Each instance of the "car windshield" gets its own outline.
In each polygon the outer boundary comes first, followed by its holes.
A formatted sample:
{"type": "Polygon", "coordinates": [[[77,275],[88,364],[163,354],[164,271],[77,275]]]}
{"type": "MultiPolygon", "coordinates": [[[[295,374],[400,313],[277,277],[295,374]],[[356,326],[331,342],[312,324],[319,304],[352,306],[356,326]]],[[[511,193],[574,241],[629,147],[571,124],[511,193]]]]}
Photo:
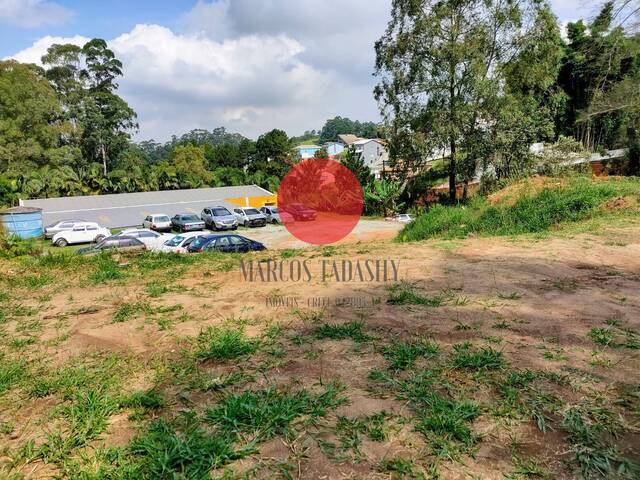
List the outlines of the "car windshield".
{"type": "Polygon", "coordinates": [[[270,210],[272,214],[277,214],[279,213],[278,208],[271,208],[270,210]]]}
{"type": "Polygon", "coordinates": [[[170,220],[168,216],[156,216],[155,218],[154,216],[154,221],[159,222],[169,222],[170,220]]]}
{"type": "Polygon", "coordinates": [[[181,218],[182,221],[195,222],[199,222],[200,220],[200,218],[195,215],[183,215],[181,218]]]}
{"type": "Polygon", "coordinates": [[[212,239],[205,237],[198,237],[196,240],[191,243],[191,247],[195,247],[193,248],[198,249],[201,247],[206,243],[212,239]]]}
{"type": "Polygon", "coordinates": [[[244,210],[247,215],[253,215],[260,214],[260,212],[256,209],[246,209],[244,210]]]}
{"type": "Polygon", "coordinates": [[[228,216],[232,214],[227,210],[228,209],[223,208],[216,208],[212,210],[213,215],[216,216],[228,216]]]}
{"type": "Polygon", "coordinates": [[[165,241],[165,245],[172,247],[174,247],[178,246],[184,241],[186,237],[180,236],[176,236],[166,242],[165,241]]]}

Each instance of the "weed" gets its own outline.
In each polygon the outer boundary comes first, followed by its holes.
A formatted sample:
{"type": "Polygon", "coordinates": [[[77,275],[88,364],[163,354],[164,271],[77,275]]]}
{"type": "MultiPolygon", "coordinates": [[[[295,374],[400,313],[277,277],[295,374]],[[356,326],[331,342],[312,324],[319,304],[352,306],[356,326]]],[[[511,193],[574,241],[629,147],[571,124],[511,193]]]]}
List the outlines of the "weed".
{"type": "Polygon", "coordinates": [[[204,428],[194,412],[181,412],[176,419],[169,421],[162,419],[152,422],[146,430],[132,441],[129,449],[137,465],[131,478],[174,478],[199,479],[209,477],[210,470],[221,466],[230,461],[242,457],[239,453],[235,452],[233,442],[229,439],[204,428]]]}
{"type": "Polygon", "coordinates": [[[629,478],[638,478],[633,476],[640,473],[638,466],[622,456],[613,445],[608,443],[604,434],[615,435],[619,434],[623,429],[620,419],[614,412],[601,405],[590,402],[584,402],[567,408],[563,414],[562,426],[568,433],[575,460],[579,467],[583,478],[590,478],[595,475],[608,478],[616,474],[624,474],[629,478]]]}
{"type": "Polygon", "coordinates": [[[273,388],[228,395],[217,405],[206,410],[205,417],[206,421],[216,426],[217,430],[224,435],[231,436],[238,436],[244,433],[251,434],[255,439],[264,440],[286,433],[291,423],[297,418],[303,416],[317,417],[326,415],[328,410],[335,408],[346,401],[339,395],[341,388],[333,383],[323,393],[316,395],[305,390],[294,392],[281,392],[273,388]]]}
{"type": "Polygon", "coordinates": [[[510,329],[512,324],[505,319],[498,319],[492,326],[493,328],[498,329],[510,329]]]}
{"type": "Polygon", "coordinates": [[[17,360],[11,359],[0,353],[0,395],[9,390],[18,382],[25,371],[26,367],[26,362],[23,360],[17,360]]]}
{"type": "Polygon", "coordinates": [[[10,341],[9,344],[10,347],[16,349],[21,349],[27,346],[35,344],[37,341],[37,337],[31,336],[23,338],[15,338],[10,341]]]}
{"type": "Polygon", "coordinates": [[[159,297],[171,291],[171,288],[159,282],[152,282],[146,285],[147,292],[150,297],[155,298],[159,297]]]}
{"type": "Polygon", "coordinates": [[[427,297],[418,293],[413,285],[405,282],[401,282],[392,286],[389,290],[390,294],[387,303],[393,305],[423,305],[433,307],[438,307],[442,305],[445,299],[441,296],[427,297]]]}
{"type": "Polygon", "coordinates": [[[352,418],[343,416],[338,416],[335,429],[338,438],[340,442],[340,448],[344,451],[353,450],[359,458],[360,455],[359,449],[361,442],[361,436],[367,436],[369,440],[378,442],[386,440],[387,436],[384,427],[385,421],[389,415],[384,411],[372,415],[352,418]]]}
{"type": "Polygon", "coordinates": [[[479,437],[472,432],[467,424],[480,415],[480,407],[476,402],[470,401],[460,401],[448,399],[444,399],[432,392],[421,399],[422,412],[415,430],[425,434],[431,432],[449,441],[453,440],[461,442],[464,446],[471,446],[479,437]]]}
{"type": "Polygon", "coordinates": [[[229,360],[245,356],[254,353],[260,345],[259,339],[251,339],[246,337],[243,331],[235,329],[214,327],[210,327],[200,332],[197,338],[197,349],[195,353],[196,358],[204,360],[229,360]]]}
{"type": "Polygon", "coordinates": [[[389,368],[393,370],[403,370],[413,365],[416,359],[420,357],[429,358],[437,356],[439,352],[439,348],[437,344],[428,341],[406,342],[395,341],[391,346],[383,348],[383,354],[389,362],[389,368]]]}
{"type": "Polygon", "coordinates": [[[504,300],[517,300],[521,298],[522,296],[519,292],[515,291],[511,291],[513,292],[498,292],[497,295],[498,298],[504,300]]]}
{"type": "Polygon", "coordinates": [[[141,408],[147,410],[153,410],[161,408],[165,405],[165,401],[161,394],[155,389],[150,389],[150,390],[135,392],[122,399],[120,403],[122,407],[135,408],[141,408]]]}
{"type": "Polygon", "coordinates": [[[55,277],[45,273],[36,275],[34,274],[29,274],[21,276],[13,277],[10,282],[11,285],[17,287],[22,288],[26,288],[31,290],[40,288],[49,284],[53,283],[55,277]]]}
{"type": "Polygon", "coordinates": [[[95,259],[95,270],[89,275],[89,281],[95,284],[102,284],[111,281],[123,279],[127,276],[126,272],[121,268],[113,257],[107,254],[100,254],[95,259]]]}
{"type": "Polygon", "coordinates": [[[562,349],[545,349],[543,356],[545,359],[553,361],[566,361],[568,358],[564,353],[562,349]]]}
{"type": "Polygon", "coordinates": [[[137,302],[126,303],[120,304],[117,308],[115,312],[113,317],[113,321],[117,323],[125,322],[134,318],[142,314],[150,314],[154,312],[149,302],[145,301],[135,301],[137,302]]]}
{"type": "Polygon", "coordinates": [[[608,346],[612,343],[614,338],[613,331],[609,328],[597,327],[593,327],[588,333],[588,337],[592,339],[596,343],[604,346],[608,346]]]}
{"type": "Polygon", "coordinates": [[[361,322],[350,322],[345,324],[324,324],[315,329],[314,335],[319,339],[343,340],[349,338],[358,343],[370,340],[369,336],[363,333],[364,324],[361,322]]]}
{"type": "Polygon", "coordinates": [[[612,368],[613,364],[612,360],[599,351],[592,351],[591,354],[591,358],[588,364],[593,368],[599,367],[606,368],[612,368]]]}
{"type": "Polygon", "coordinates": [[[303,250],[299,249],[285,249],[280,252],[281,258],[285,259],[297,257],[301,255],[303,250]]]}
{"type": "MultiPolygon", "coordinates": [[[[424,480],[427,478],[423,472],[419,468],[415,466],[413,461],[399,457],[382,460],[379,465],[379,470],[388,473],[395,475],[390,478],[406,478],[418,480],[424,480]]],[[[440,478],[437,472],[433,468],[428,478],[431,478],[435,479],[440,478]]]]}
{"type": "Polygon", "coordinates": [[[458,369],[487,370],[492,370],[502,368],[507,364],[501,352],[490,347],[482,348],[478,350],[473,349],[469,343],[454,345],[454,352],[451,359],[451,364],[453,368],[458,369]]]}

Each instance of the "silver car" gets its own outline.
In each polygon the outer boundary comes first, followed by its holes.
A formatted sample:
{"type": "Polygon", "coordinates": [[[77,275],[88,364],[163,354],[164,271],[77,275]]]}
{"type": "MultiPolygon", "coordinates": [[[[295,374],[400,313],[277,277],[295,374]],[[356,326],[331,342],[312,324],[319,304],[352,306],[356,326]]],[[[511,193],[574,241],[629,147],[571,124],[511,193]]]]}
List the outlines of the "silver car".
{"type": "Polygon", "coordinates": [[[278,208],[274,206],[263,206],[260,210],[266,217],[268,223],[277,224],[282,223],[281,220],[278,208]]]}
{"type": "Polygon", "coordinates": [[[238,222],[235,216],[226,208],[222,206],[213,206],[215,207],[204,208],[201,214],[201,218],[205,223],[205,227],[212,230],[226,230],[230,229],[235,230],[238,226],[238,222]]]}
{"type": "Polygon", "coordinates": [[[56,234],[63,231],[68,231],[72,230],[76,224],[82,223],[86,223],[86,220],[81,220],[78,219],[74,220],[63,220],[53,223],[49,225],[44,228],[45,238],[50,239],[56,234]]]}
{"type": "Polygon", "coordinates": [[[243,225],[245,227],[264,227],[267,222],[266,216],[255,208],[251,207],[238,207],[233,210],[234,215],[237,219],[239,225],[243,225]]]}

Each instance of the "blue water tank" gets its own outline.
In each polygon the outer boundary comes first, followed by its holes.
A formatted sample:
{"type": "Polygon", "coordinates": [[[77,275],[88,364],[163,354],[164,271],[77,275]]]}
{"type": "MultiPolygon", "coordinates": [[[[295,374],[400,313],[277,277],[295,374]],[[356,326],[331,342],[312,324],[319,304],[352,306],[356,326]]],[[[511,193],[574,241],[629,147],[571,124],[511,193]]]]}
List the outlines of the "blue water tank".
{"type": "Polygon", "coordinates": [[[24,207],[20,206],[7,209],[0,211],[0,230],[17,236],[23,239],[35,238],[43,235],[43,220],[42,209],[29,207],[24,207]]]}

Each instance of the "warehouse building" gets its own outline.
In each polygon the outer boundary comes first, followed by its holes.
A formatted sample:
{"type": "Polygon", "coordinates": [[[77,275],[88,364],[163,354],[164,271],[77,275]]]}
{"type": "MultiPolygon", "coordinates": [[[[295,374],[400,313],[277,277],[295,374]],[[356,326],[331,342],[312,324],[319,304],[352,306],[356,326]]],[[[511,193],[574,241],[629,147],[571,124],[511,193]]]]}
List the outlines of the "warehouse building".
{"type": "Polygon", "coordinates": [[[43,199],[20,200],[20,206],[42,209],[44,226],[67,218],[95,222],[110,228],[130,227],[140,225],[147,215],[164,213],[170,216],[180,213],[191,213],[199,215],[204,208],[219,205],[231,208],[235,206],[246,206],[259,207],[277,204],[276,195],[256,185],[239,186],[163,191],[51,198],[43,199]]]}

